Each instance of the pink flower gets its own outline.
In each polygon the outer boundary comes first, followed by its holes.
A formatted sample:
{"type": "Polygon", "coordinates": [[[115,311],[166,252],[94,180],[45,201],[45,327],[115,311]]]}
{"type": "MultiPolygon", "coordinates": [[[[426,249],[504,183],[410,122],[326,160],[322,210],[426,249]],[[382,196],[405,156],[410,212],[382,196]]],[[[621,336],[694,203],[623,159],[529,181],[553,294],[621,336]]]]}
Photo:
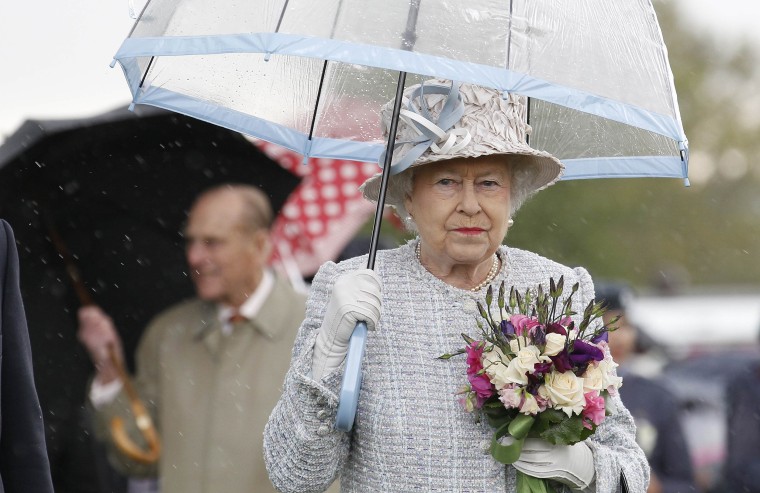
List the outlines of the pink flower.
{"type": "Polygon", "coordinates": [[[468,364],[467,374],[471,375],[479,373],[483,369],[482,362],[482,355],[484,347],[484,343],[481,341],[474,341],[465,348],[467,355],[467,366],[468,364]]]}
{"type": "Polygon", "coordinates": [[[583,426],[588,429],[593,429],[591,423],[594,425],[599,425],[605,418],[605,402],[604,398],[600,396],[598,392],[594,391],[595,392],[588,392],[584,394],[586,404],[583,410],[582,410],[583,426]]]}
{"type": "Polygon", "coordinates": [[[499,400],[503,403],[504,407],[508,409],[515,408],[519,408],[522,398],[520,392],[520,388],[515,384],[510,384],[499,391],[499,400]]]}
{"type": "Polygon", "coordinates": [[[476,373],[472,374],[468,374],[468,379],[477,398],[477,407],[480,408],[486,400],[494,394],[494,387],[491,383],[486,374],[481,374],[476,373]]]}
{"type": "Polygon", "coordinates": [[[539,322],[535,317],[530,317],[525,315],[519,314],[515,314],[510,316],[510,321],[515,329],[516,335],[520,336],[527,335],[529,330],[541,324],[539,322]]]}

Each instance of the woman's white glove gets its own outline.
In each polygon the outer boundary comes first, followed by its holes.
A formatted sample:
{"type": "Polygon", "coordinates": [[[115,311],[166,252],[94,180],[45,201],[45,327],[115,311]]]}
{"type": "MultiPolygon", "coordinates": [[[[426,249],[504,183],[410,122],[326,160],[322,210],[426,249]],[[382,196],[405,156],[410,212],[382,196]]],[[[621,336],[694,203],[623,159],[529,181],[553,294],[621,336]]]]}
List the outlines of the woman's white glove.
{"type": "Polygon", "coordinates": [[[381,302],[380,282],[378,277],[372,269],[363,269],[342,274],[334,284],[322,324],[317,335],[314,347],[312,366],[312,379],[319,380],[325,375],[338,368],[344,359],[348,350],[349,341],[357,322],[364,321],[367,325],[368,330],[374,330],[380,316],[381,302]]]}
{"type": "Polygon", "coordinates": [[[594,482],[595,476],[593,453],[586,443],[582,442],[572,445],[554,445],[542,439],[526,438],[519,459],[513,464],[515,468],[527,475],[544,479],[553,479],[569,486],[576,491],[584,491],[594,482]]]}

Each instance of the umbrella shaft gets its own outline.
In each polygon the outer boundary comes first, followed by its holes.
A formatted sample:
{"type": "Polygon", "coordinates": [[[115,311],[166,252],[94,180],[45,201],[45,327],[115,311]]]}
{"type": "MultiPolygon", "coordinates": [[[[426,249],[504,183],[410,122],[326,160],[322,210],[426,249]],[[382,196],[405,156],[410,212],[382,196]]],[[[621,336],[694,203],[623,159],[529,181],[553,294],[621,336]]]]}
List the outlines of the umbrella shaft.
{"type": "Polygon", "coordinates": [[[369,269],[374,269],[375,260],[385,202],[386,191],[390,174],[397,129],[406,77],[407,73],[402,71],[399,75],[396,94],[394,104],[384,161],[380,187],[370,244],[367,267],[369,269]]]}

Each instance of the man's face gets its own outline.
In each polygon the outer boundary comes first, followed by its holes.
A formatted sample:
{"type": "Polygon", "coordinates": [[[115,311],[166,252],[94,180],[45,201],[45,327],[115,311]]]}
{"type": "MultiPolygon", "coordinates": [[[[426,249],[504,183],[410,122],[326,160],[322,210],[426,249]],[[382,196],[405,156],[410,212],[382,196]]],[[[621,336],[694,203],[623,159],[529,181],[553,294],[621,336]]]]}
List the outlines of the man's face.
{"type": "Polygon", "coordinates": [[[635,352],[636,340],[636,329],[628,323],[625,316],[622,316],[622,312],[614,310],[605,313],[604,319],[605,323],[609,323],[615,316],[621,315],[621,317],[614,325],[618,328],[609,334],[609,347],[613,358],[616,362],[621,363],[626,360],[629,356],[635,352]]]}
{"type": "Polygon", "coordinates": [[[238,306],[243,303],[254,290],[260,281],[269,253],[268,233],[263,229],[254,233],[248,232],[241,226],[241,219],[243,204],[239,196],[231,192],[222,192],[203,197],[196,203],[190,213],[188,225],[185,232],[187,260],[198,297],[204,300],[238,306]]]}

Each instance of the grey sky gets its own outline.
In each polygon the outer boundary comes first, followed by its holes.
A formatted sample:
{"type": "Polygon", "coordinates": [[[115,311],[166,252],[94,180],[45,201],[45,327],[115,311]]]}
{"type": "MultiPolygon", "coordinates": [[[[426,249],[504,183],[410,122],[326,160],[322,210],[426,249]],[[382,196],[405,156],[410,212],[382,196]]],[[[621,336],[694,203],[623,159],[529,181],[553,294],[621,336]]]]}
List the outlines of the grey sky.
{"type": "MultiPolygon", "coordinates": [[[[134,22],[128,15],[129,0],[8,1],[0,21],[0,141],[12,133],[25,119],[74,118],[90,116],[128,104],[130,95],[119,66],[110,69],[109,63],[134,22]]],[[[732,38],[742,35],[755,39],[760,47],[760,31],[756,22],[760,15],[760,2],[754,0],[659,0],[679,2],[687,16],[694,17],[696,28],[707,28],[718,34],[718,40],[729,42],[732,38]]]]}

